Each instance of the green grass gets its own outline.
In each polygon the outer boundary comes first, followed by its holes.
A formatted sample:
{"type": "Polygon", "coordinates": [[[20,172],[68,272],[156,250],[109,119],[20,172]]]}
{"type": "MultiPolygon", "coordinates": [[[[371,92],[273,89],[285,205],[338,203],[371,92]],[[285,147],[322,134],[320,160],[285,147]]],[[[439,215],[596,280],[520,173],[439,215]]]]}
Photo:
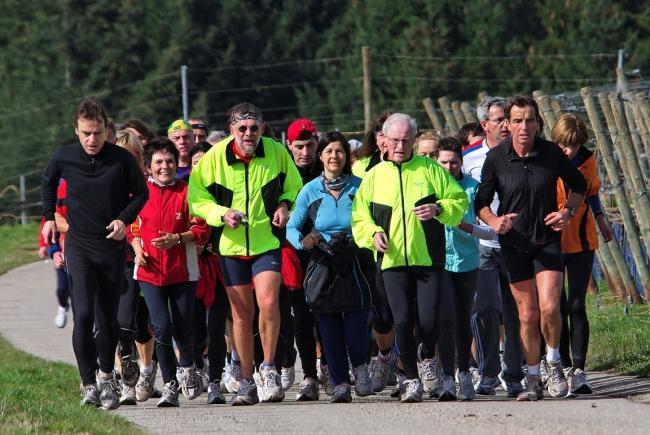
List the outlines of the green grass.
{"type": "Polygon", "coordinates": [[[650,376],[650,307],[646,305],[631,306],[627,315],[624,314],[625,305],[616,299],[607,291],[601,291],[600,297],[588,294],[587,303],[588,316],[590,325],[590,340],[587,361],[588,368],[592,370],[612,370],[620,373],[650,376]]]}
{"type": "MultiPolygon", "coordinates": [[[[76,368],[66,364],[49,362],[35,357],[16,349],[0,336],[0,433],[98,433],[141,433],[136,427],[122,418],[92,407],[80,407],[79,402],[79,375],[76,368]]],[[[38,224],[32,224],[25,226],[0,226],[0,246],[4,247],[0,256],[0,275],[19,265],[38,260],[38,224]]]]}

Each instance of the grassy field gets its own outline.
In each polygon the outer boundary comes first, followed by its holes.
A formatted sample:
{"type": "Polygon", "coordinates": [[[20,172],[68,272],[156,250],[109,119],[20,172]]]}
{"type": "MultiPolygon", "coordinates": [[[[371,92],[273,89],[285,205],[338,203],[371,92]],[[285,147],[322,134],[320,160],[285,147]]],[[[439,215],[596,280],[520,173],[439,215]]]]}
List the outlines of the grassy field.
{"type": "MultiPolygon", "coordinates": [[[[130,423],[119,417],[94,408],[79,406],[79,376],[76,368],[65,364],[48,362],[39,358],[33,357],[11,346],[7,341],[0,336],[0,433],[121,433],[141,433],[130,423]]],[[[0,274],[22,264],[38,260],[37,223],[26,226],[0,226],[0,245],[3,249],[0,259],[0,274]]]]}

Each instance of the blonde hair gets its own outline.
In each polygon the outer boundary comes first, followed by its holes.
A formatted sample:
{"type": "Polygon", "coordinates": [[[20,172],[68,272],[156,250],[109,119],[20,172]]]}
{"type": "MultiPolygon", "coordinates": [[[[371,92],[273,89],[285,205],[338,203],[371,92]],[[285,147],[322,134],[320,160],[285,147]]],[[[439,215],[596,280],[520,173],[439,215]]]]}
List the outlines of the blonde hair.
{"type": "Polygon", "coordinates": [[[551,135],[553,142],[572,148],[585,144],[588,140],[588,135],[586,125],[579,116],[573,113],[565,113],[558,119],[552,130],[551,135]]]}
{"type": "Polygon", "coordinates": [[[437,149],[437,145],[440,139],[436,132],[432,130],[425,130],[420,132],[416,135],[413,149],[417,153],[419,146],[420,142],[424,140],[432,140],[436,141],[435,149],[437,149]]]}
{"type": "Polygon", "coordinates": [[[133,134],[126,130],[119,130],[116,134],[116,145],[126,149],[134,156],[139,166],[144,173],[145,169],[143,157],[143,147],[141,141],[133,134]]]}

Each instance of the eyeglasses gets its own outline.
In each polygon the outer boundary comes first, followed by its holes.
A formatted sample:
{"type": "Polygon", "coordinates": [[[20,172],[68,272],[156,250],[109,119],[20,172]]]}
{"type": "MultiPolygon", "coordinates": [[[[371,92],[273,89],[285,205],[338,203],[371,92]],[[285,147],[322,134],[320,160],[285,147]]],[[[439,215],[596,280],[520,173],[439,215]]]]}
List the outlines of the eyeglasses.
{"type": "Polygon", "coordinates": [[[507,121],[507,118],[503,117],[495,119],[490,119],[488,120],[498,125],[500,125],[507,121]]]}
{"type": "Polygon", "coordinates": [[[403,139],[394,139],[384,135],[385,138],[392,143],[396,145],[399,144],[405,145],[409,145],[412,141],[412,139],[411,138],[403,139]]]}
{"type": "Polygon", "coordinates": [[[243,125],[238,128],[238,130],[239,132],[244,133],[248,130],[250,130],[251,133],[256,133],[259,131],[259,127],[258,125],[246,126],[243,125]]]}

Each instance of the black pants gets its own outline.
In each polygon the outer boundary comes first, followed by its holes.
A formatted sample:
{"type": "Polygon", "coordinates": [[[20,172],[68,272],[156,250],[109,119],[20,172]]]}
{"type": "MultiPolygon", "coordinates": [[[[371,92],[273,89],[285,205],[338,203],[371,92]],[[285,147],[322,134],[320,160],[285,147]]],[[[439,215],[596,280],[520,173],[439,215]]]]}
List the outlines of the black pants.
{"type": "Polygon", "coordinates": [[[150,313],[156,344],[156,351],[164,383],[169,382],[176,379],[176,359],[172,339],[177,345],[179,352],[179,366],[184,367],[189,367],[193,365],[192,352],[192,332],[194,308],[193,304],[196,285],[196,281],[179,283],[160,287],[141,281],[139,283],[145,298],[150,313]]]}
{"type": "Polygon", "coordinates": [[[563,320],[560,350],[563,366],[584,369],[589,339],[589,324],[585,304],[585,300],[594,260],[594,251],[586,251],[578,253],[565,255],[564,257],[568,295],[562,291],[561,302],[561,311],[563,320]]]}
{"type": "Polygon", "coordinates": [[[140,288],[137,282],[133,277],[134,266],[133,262],[128,262],[125,267],[125,285],[119,302],[118,315],[118,321],[120,329],[119,342],[120,357],[134,355],[134,343],[137,331],[137,323],[138,307],[140,299],[140,288]]]}
{"type": "Polygon", "coordinates": [[[124,273],[126,242],[106,239],[104,235],[96,236],[80,235],[71,231],[66,238],[66,262],[73,304],[74,323],[73,334],[73,346],[81,378],[84,385],[96,383],[97,360],[99,356],[99,368],[102,372],[111,373],[114,367],[114,358],[119,332],[117,316],[119,300],[124,283],[124,273]],[[92,333],[95,326],[97,332],[96,336],[92,333]]]}
{"type": "MultiPolygon", "coordinates": [[[[418,378],[417,361],[417,344],[414,333],[416,327],[422,346],[422,357],[427,358],[433,357],[435,352],[435,346],[438,340],[438,305],[440,298],[443,270],[439,268],[425,267],[402,267],[382,271],[387,297],[394,320],[398,353],[403,365],[407,379],[418,378]]],[[[453,356],[451,361],[440,360],[444,371],[453,370],[453,356]]]]}
{"type": "Polygon", "coordinates": [[[202,300],[194,298],[194,305],[195,312],[194,316],[193,337],[194,354],[193,357],[194,361],[198,368],[204,367],[203,352],[207,344],[208,350],[209,371],[208,375],[211,382],[220,380],[225,363],[226,351],[225,333],[226,315],[229,302],[226,292],[222,285],[221,281],[217,280],[215,292],[215,299],[214,304],[210,307],[206,307],[202,300]]]}
{"type": "MultiPolygon", "coordinates": [[[[470,318],[476,290],[477,276],[477,269],[466,272],[453,272],[445,271],[443,289],[450,293],[450,297],[453,301],[454,311],[446,302],[440,304],[441,310],[441,336],[439,341],[447,340],[445,331],[446,323],[443,319],[444,312],[452,311],[455,313],[453,337],[455,338],[455,346],[457,358],[457,364],[459,372],[467,372],[469,369],[469,361],[471,354],[471,345],[473,337],[471,327],[471,322],[470,318]]],[[[447,299],[443,295],[443,301],[447,299]]]]}
{"type": "Polygon", "coordinates": [[[281,334],[278,344],[283,356],[282,367],[294,367],[297,355],[294,345],[294,338],[298,351],[305,378],[317,379],[316,360],[316,342],[314,329],[315,325],[314,316],[307,306],[304,289],[298,289],[289,291],[282,285],[280,297],[280,306],[282,319],[281,334]]]}
{"type": "Polygon", "coordinates": [[[365,249],[359,249],[359,257],[360,261],[365,264],[374,264],[376,269],[374,286],[370,286],[372,293],[372,308],[371,306],[372,329],[381,334],[388,334],[393,328],[393,318],[386,292],[383,276],[380,269],[375,260],[372,251],[365,249]]]}
{"type": "Polygon", "coordinates": [[[56,290],[56,294],[59,306],[66,308],[69,308],[70,289],[68,277],[65,268],[57,269],[55,267],[56,279],[57,283],[56,290]]]}

